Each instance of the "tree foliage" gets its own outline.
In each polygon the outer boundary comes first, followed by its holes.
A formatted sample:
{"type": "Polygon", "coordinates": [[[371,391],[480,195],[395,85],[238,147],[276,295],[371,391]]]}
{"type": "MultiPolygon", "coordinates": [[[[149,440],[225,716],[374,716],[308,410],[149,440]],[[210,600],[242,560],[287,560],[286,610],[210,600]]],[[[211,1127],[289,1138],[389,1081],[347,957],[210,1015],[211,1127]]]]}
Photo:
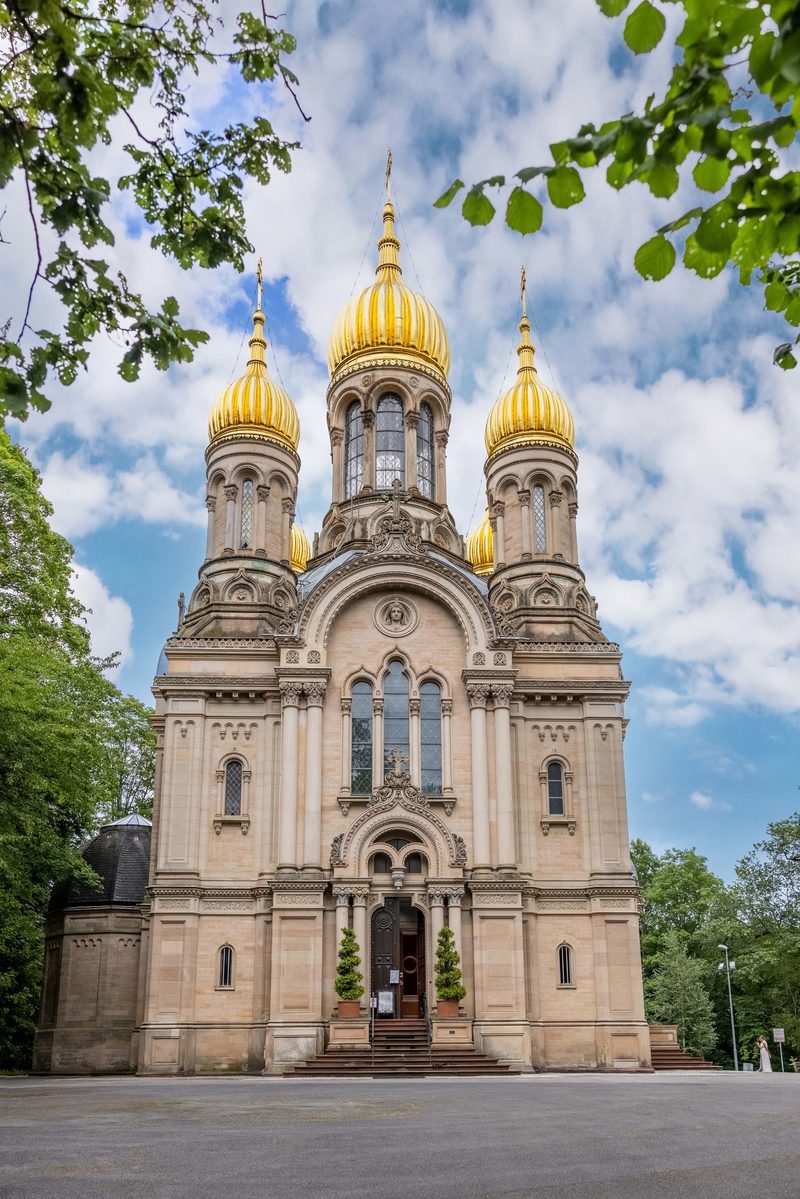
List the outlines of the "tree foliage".
{"type": "MultiPolygon", "coordinates": [[[[667,221],[635,252],[635,269],[646,279],[661,280],[672,271],[680,249],[685,266],[703,278],[713,278],[729,265],[737,267],[742,284],[750,284],[754,273],[764,289],[765,307],[784,316],[792,338],[776,347],[774,359],[783,368],[795,367],[800,321],[800,171],[786,169],[784,150],[793,144],[800,126],[800,6],[793,0],[643,0],[631,9],[632,0],[596,0],[606,17],[625,17],[623,41],[634,54],[650,53],[660,42],[666,30],[667,4],[684,10],[670,82],[663,96],[650,95],[642,109],[600,125],[584,124],[575,136],[550,145],[552,163],[521,168],[511,181],[501,174],[471,185],[462,203],[462,215],[474,226],[491,222],[496,210],[485,190],[510,187],[504,216],[509,227],[523,234],[536,232],[543,224],[543,204],[528,188],[544,182],[548,201],[557,208],[568,208],[584,199],[582,172],[604,165],[607,182],[616,189],[640,182],[655,196],[669,201],[692,173],[694,202],[667,221]]],[[[457,178],[435,204],[447,207],[465,184],[457,178]]]]}
{"type": "Polygon", "coordinates": [[[348,926],[343,929],[338,955],[337,967],[334,983],[334,991],[341,1000],[357,1000],[364,994],[363,975],[358,968],[361,963],[358,946],[354,930],[348,926]]]}
{"type": "Polygon", "coordinates": [[[176,298],[167,296],[155,311],[103,257],[103,248],[115,244],[107,210],[117,191],[129,191],[151,231],[150,245],[185,268],[230,263],[242,271],[244,255],[252,249],[245,232],[242,193],[247,177],[266,184],[273,168],[288,172],[293,144],[282,140],[264,115],[215,129],[196,128],[187,107],[187,93],[201,70],[235,68],[245,84],[281,80],[293,94],[297,79],[282,60],[296,47],[292,35],[278,28],[262,4],[260,13],[241,11],[225,46],[226,30],[207,0],[10,0],[0,8],[0,190],[18,182],[28,212],[37,254],[23,292],[24,310],[20,320],[0,313],[0,411],[23,418],[31,407],[46,409],[45,383],[53,371],[63,384],[71,384],[87,361],[91,339],[102,331],[123,347],[118,371],[125,380],[135,380],[146,356],[160,369],[190,358],[207,334],[182,325],[176,298]],[[31,328],[30,321],[36,283],[52,289],[63,312],[63,328],[31,328]],[[109,179],[102,151],[123,143],[126,161],[119,177],[109,179]]]}
{"type": "Polygon", "coordinates": [[[709,973],[705,963],[689,955],[684,941],[676,930],[666,934],[657,969],[645,987],[646,1011],[650,1021],[677,1025],[680,1046],[685,1051],[702,1057],[714,1048],[717,1038],[713,1007],[704,982],[709,973]]]}
{"type": "Polygon", "coordinates": [[[453,931],[449,926],[442,926],[438,935],[435,964],[435,985],[437,997],[442,1000],[458,1001],[465,997],[467,991],[463,985],[460,958],[456,948],[453,931]]]}
{"type": "Polygon", "coordinates": [[[143,727],[148,717],[145,707],[123,696],[103,673],[108,664],[92,657],[81,606],[70,589],[72,551],[68,543],[49,528],[50,506],[40,493],[38,475],[0,427],[0,1010],[0,1065],[26,1067],[38,1010],[45,914],[53,883],[71,877],[94,879],[78,852],[81,842],[100,819],[114,814],[116,804],[147,793],[147,782],[152,776],[152,751],[143,727]]]}

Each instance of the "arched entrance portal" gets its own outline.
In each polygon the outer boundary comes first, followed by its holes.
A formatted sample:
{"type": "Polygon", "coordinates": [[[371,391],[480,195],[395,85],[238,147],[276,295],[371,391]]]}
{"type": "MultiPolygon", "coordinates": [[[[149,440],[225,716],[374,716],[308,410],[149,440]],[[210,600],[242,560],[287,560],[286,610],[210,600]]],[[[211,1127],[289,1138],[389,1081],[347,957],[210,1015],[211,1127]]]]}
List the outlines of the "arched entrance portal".
{"type": "Polygon", "coordinates": [[[424,1014],[425,979],[426,975],[424,921],[422,912],[412,904],[410,899],[399,896],[387,896],[383,906],[373,913],[371,923],[371,992],[379,997],[378,1015],[382,1017],[417,1017],[424,1014]],[[392,996],[390,1012],[387,995],[390,991],[392,996]]]}

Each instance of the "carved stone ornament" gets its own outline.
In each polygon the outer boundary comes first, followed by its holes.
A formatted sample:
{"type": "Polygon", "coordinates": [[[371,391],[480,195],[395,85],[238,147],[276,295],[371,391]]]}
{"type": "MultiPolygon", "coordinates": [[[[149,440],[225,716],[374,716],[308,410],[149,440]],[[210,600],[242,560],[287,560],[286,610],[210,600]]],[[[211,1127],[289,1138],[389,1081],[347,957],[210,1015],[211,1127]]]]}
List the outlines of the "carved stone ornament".
{"type": "Polygon", "coordinates": [[[299,663],[300,659],[299,652],[296,650],[289,650],[286,655],[286,659],[287,663],[294,664],[299,663]]]}
{"type": "Polygon", "coordinates": [[[400,507],[402,501],[407,502],[410,497],[407,492],[402,492],[399,480],[394,480],[391,498],[386,497],[385,502],[392,504],[392,512],[378,519],[376,531],[367,552],[378,553],[390,551],[394,545],[397,551],[417,555],[424,553],[424,549],[414,521],[400,507]]]}
{"type": "Polygon", "coordinates": [[[486,655],[482,652],[477,652],[473,654],[473,664],[477,666],[481,666],[485,665],[486,661],[486,655]]]}
{"type": "Polygon", "coordinates": [[[320,651],[316,650],[310,650],[307,656],[308,664],[319,664],[321,661],[321,656],[320,651]]]}
{"type": "Polygon", "coordinates": [[[378,630],[389,637],[399,637],[407,635],[415,630],[419,622],[419,614],[415,605],[408,599],[393,598],[379,603],[373,611],[373,621],[378,630]]]}
{"type": "Polygon", "coordinates": [[[345,834],[341,833],[334,837],[331,844],[330,859],[331,866],[339,862],[341,858],[341,852],[345,834]]]}

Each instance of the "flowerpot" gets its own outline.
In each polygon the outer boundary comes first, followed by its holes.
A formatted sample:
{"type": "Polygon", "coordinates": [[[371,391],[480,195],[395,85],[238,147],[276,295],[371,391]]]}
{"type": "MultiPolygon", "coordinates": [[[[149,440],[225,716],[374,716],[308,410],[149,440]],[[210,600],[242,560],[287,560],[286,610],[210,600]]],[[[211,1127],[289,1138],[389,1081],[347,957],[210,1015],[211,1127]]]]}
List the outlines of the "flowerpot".
{"type": "Polygon", "coordinates": [[[437,1016],[445,1018],[457,1018],[459,1014],[459,1000],[447,1000],[437,999],[437,1016]]]}
{"type": "Polygon", "coordinates": [[[344,1000],[340,999],[338,1002],[338,1014],[340,1019],[358,1019],[360,1015],[360,1000],[344,1000]]]}

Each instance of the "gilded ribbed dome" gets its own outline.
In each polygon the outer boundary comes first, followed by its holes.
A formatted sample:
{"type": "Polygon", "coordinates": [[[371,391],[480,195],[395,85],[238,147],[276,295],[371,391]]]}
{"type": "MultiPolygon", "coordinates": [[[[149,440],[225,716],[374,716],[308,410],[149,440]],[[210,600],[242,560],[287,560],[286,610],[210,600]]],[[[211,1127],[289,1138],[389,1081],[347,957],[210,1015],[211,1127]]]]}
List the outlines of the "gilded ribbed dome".
{"type": "Polygon", "coordinates": [[[293,523],[291,531],[290,560],[291,569],[298,574],[303,573],[306,569],[311,550],[308,539],[301,526],[293,523]]]}
{"type": "Polygon", "coordinates": [[[298,416],[293,402],[284,390],[270,379],[265,360],[266,343],[263,333],[265,316],[261,308],[261,285],[259,277],[259,297],[257,309],[254,314],[254,331],[249,343],[250,355],[245,373],[225,388],[215,403],[209,419],[209,437],[211,441],[221,441],[234,436],[246,436],[273,441],[296,452],[299,443],[300,431],[298,416]]]}
{"type": "Polygon", "coordinates": [[[450,350],[443,322],[431,303],[404,283],[399,262],[399,242],[394,233],[394,208],[388,195],[383,211],[384,231],[379,243],[379,262],[376,272],[376,280],[357,297],[349,301],[339,314],[329,341],[328,354],[329,368],[332,378],[343,364],[369,365],[386,356],[405,359],[412,365],[428,365],[446,378],[450,365],[450,350]]]}
{"type": "Polygon", "coordinates": [[[478,575],[485,576],[492,574],[494,569],[493,550],[493,532],[487,511],[481,523],[470,532],[466,540],[466,555],[473,568],[478,575]]]}
{"type": "Polygon", "coordinates": [[[489,455],[518,444],[549,441],[572,448],[574,443],[574,424],[572,415],[566,401],[556,392],[542,382],[534,365],[534,349],[530,336],[531,326],[526,314],[524,280],[523,276],[522,304],[523,310],[520,326],[521,340],[518,348],[519,366],[515,383],[494,405],[487,420],[485,431],[485,444],[489,455]]]}

